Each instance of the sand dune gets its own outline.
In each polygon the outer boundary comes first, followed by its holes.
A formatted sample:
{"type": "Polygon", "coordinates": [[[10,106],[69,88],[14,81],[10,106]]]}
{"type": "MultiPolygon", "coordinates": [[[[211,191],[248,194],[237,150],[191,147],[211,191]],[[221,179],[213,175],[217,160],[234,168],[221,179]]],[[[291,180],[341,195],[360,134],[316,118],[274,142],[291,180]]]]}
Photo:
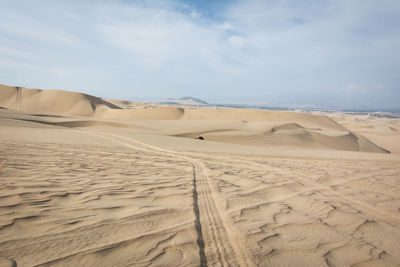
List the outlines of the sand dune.
{"type": "MultiPolygon", "coordinates": [[[[330,148],[342,150],[357,151],[380,152],[384,153],[388,152],[367,139],[356,135],[326,116],[290,112],[240,109],[190,108],[167,106],[141,106],[134,108],[122,108],[121,106],[131,105],[133,102],[112,100],[119,106],[93,96],[57,90],[36,90],[0,85],[0,105],[4,107],[38,113],[58,114],[84,116],[106,119],[131,120],[200,120],[205,121],[216,120],[223,121],[218,128],[200,132],[182,133],[175,136],[184,136],[193,137],[206,134],[208,140],[257,145],[283,145],[320,148],[330,148]],[[225,122],[230,120],[239,120],[243,122],[279,122],[279,124],[268,130],[261,132],[242,125],[226,132],[225,122]],[[330,136],[331,131],[339,131],[338,136],[330,136]]],[[[115,122],[57,122],[56,126],[79,127],[94,125],[111,125],[115,122]]]]}
{"type": "MultiPolygon", "coordinates": [[[[93,116],[101,118],[120,119],[129,119],[133,120],[142,119],[178,119],[182,116],[184,109],[176,107],[141,107],[133,109],[124,109],[119,106],[106,101],[100,98],[80,93],[76,93],[59,90],[49,90],[29,89],[18,87],[12,87],[0,85],[0,106],[13,109],[37,113],[58,114],[78,116],[93,116]]],[[[118,104],[124,103],[121,101],[112,101],[118,104]]]]}
{"type": "Polygon", "coordinates": [[[320,128],[314,129],[305,128],[296,123],[272,124],[277,126],[266,125],[261,129],[254,129],[253,127],[239,126],[227,128],[222,121],[219,128],[211,129],[204,131],[175,134],[175,136],[193,138],[197,138],[201,136],[207,140],[230,143],[251,145],[268,147],[275,146],[279,146],[322,149],[332,149],[350,151],[360,151],[382,153],[388,153],[390,152],[378,146],[361,136],[357,136],[351,132],[344,130],[340,131],[320,128]]]}
{"type": "Polygon", "coordinates": [[[119,109],[119,107],[96,97],[85,94],[58,90],[50,90],[28,89],[20,87],[12,87],[0,85],[0,106],[7,108],[13,108],[13,109],[29,111],[38,113],[61,114],[84,116],[92,116],[97,108],[101,106],[114,109],[119,109]]]}
{"type": "MultiPolygon", "coordinates": [[[[76,93],[58,90],[50,90],[28,89],[20,87],[11,87],[0,84],[0,106],[29,112],[55,114],[61,114],[83,116],[94,116],[102,118],[121,119],[174,119],[197,120],[236,120],[259,121],[286,121],[292,123],[299,123],[307,127],[318,126],[325,126],[334,129],[342,129],[344,128],[328,117],[323,116],[290,112],[258,110],[237,109],[197,108],[187,108],[168,106],[162,106],[142,107],[130,109],[123,109],[119,106],[106,101],[100,98],[80,93],[76,93]]],[[[117,105],[125,102],[113,100],[117,105]]]]}
{"type": "MultiPolygon", "coordinates": [[[[362,136],[358,136],[327,116],[290,112],[258,110],[238,109],[198,108],[168,106],[132,106],[133,102],[112,100],[115,104],[110,103],[100,98],[78,93],[54,90],[45,91],[5,86],[0,86],[0,103],[3,107],[38,113],[73,115],[92,117],[102,119],[127,120],[131,121],[142,120],[163,120],[206,121],[207,128],[210,121],[219,121],[214,127],[200,131],[193,131],[193,123],[184,123],[184,129],[191,130],[172,134],[174,136],[195,138],[201,136],[213,141],[260,146],[287,146],[307,148],[328,149],[351,151],[359,151],[383,153],[390,153],[390,151],[379,146],[362,136]],[[254,124],[254,122],[265,122],[265,124],[254,124]],[[234,125],[230,121],[240,122],[234,125]],[[124,108],[120,106],[128,106],[131,108],[124,108]]],[[[122,123],[118,125],[114,122],[96,121],[82,121],[78,122],[58,121],[59,122],[47,122],[53,125],[70,127],[105,126],[130,127],[122,123]]],[[[163,124],[168,128],[174,127],[174,124],[168,125],[163,124]]],[[[158,132],[163,129],[154,129],[158,132]]]]}
{"type": "Polygon", "coordinates": [[[135,105],[128,109],[84,95],[65,92],[27,91],[21,90],[22,100],[16,104],[15,88],[0,89],[0,161],[4,164],[0,174],[0,266],[259,266],[398,266],[400,262],[400,156],[395,152],[399,139],[400,120],[356,118],[339,114],[332,116],[270,111],[135,105]],[[54,106],[47,102],[55,95],[62,96],[54,106]],[[369,152],[385,152],[384,148],[395,149],[393,154],[369,152]],[[201,135],[205,140],[194,139],[201,135]]]}
{"type": "Polygon", "coordinates": [[[344,114],[336,113],[334,114],[328,114],[333,118],[340,123],[357,134],[363,136],[374,143],[389,150],[392,153],[400,154],[400,143],[398,139],[400,135],[400,119],[392,118],[376,118],[367,114],[363,115],[357,114],[359,115],[344,114]]]}

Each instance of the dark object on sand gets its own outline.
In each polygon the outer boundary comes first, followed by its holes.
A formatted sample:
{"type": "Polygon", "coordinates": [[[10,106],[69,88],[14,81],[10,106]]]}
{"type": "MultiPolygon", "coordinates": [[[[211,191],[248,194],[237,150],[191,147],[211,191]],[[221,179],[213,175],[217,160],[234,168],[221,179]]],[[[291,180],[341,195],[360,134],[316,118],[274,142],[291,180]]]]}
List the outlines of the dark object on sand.
{"type": "Polygon", "coordinates": [[[1,162],[0,163],[0,172],[2,170],[3,166],[1,162]]]}
{"type": "Polygon", "coordinates": [[[203,140],[205,139],[201,136],[200,136],[197,138],[195,139],[203,140]]]}

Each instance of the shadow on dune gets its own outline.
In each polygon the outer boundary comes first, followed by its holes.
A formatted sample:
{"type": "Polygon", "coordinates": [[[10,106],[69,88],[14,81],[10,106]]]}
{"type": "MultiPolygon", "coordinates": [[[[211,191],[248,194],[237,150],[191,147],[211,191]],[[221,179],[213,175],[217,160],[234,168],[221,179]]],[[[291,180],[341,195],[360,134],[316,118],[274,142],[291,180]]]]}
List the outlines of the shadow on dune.
{"type": "Polygon", "coordinates": [[[55,122],[51,122],[39,120],[27,119],[15,119],[17,120],[43,124],[48,125],[63,127],[73,128],[84,127],[106,126],[125,128],[133,128],[137,129],[139,128],[143,128],[145,127],[141,127],[124,124],[114,122],[100,121],[92,121],[88,120],[78,121],[73,121],[55,122]]]}
{"type": "Polygon", "coordinates": [[[173,136],[199,139],[199,135],[205,140],[228,143],[266,147],[297,147],[307,149],[330,149],[346,151],[355,151],[381,153],[389,153],[391,152],[375,144],[363,136],[357,135],[349,131],[334,131],[335,135],[319,128],[307,128],[297,123],[286,123],[274,127],[266,131],[251,131],[244,129],[216,129],[204,131],[182,133],[173,136]]]}

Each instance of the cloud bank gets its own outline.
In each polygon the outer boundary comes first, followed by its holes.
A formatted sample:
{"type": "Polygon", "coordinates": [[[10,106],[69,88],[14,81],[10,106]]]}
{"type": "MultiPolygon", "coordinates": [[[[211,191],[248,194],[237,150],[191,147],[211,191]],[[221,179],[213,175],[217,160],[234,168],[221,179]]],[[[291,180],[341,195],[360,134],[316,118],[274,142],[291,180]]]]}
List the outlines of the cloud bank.
{"type": "Polygon", "coordinates": [[[243,102],[287,105],[291,104],[354,108],[399,108],[400,38],[400,2],[387,0],[381,1],[229,1],[196,3],[188,1],[2,1],[0,8],[2,19],[0,26],[0,83],[48,89],[53,88],[81,91],[99,96],[137,100],[153,100],[190,95],[206,99],[210,102],[243,102]]]}

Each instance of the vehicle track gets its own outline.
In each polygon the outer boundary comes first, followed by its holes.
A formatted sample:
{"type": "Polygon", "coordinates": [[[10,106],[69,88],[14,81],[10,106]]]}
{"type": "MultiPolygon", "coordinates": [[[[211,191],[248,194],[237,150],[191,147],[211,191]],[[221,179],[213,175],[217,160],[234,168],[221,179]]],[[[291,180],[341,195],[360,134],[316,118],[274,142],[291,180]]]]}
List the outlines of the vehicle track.
{"type": "Polygon", "coordinates": [[[195,226],[197,234],[197,243],[199,247],[200,266],[255,266],[248,254],[246,249],[242,245],[244,239],[238,231],[234,227],[228,216],[223,213],[221,204],[216,199],[217,195],[212,185],[205,166],[201,160],[187,156],[181,153],[152,145],[139,141],[135,139],[109,133],[77,130],[77,131],[121,144],[127,147],[169,157],[173,157],[181,159],[191,163],[193,170],[193,201],[195,217],[195,226]]]}
{"type": "MultiPolygon", "coordinates": [[[[400,216],[392,212],[379,209],[362,201],[358,200],[353,197],[344,194],[336,191],[329,186],[324,185],[317,182],[308,180],[300,177],[296,177],[295,180],[300,181],[305,184],[319,190],[325,190],[338,197],[346,200],[353,204],[356,208],[362,211],[367,214],[372,218],[379,219],[379,216],[382,216],[390,221],[393,220],[397,221],[400,220],[400,216]]],[[[247,160],[241,159],[235,159],[234,161],[238,163],[240,162],[251,168],[251,166],[257,167],[257,168],[261,167],[265,167],[263,164],[247,160]]],[[[201,162],[201,160],[192,158],[187,156],[183,156],[179,155],[180,157],[190,161],[190,160],[195,161],[201,162]]],[[[269,168],[273,168],[277,173],[281,173],[280,169],[276,167],[269,166],[269,168]]],[[[160,149],[164,151],[170,151],[149,145],[148,145],[156,149],[160,149]]],[[[134,140],[140,144],[147,145],[147,144],[134,140]]],[[[217,156],[222,159],[227,159],[222,156],[217,156]]],[[[171,151],[170,153],[174,154],[176,157],[176,153],[171,151]]]]}
{"type": "MultiPolygon", "coordinates": [[[[324,190],[337,197],[340,199],[343,199],[350,203],[352,203],[355,208],[363,212],[372,218],[378,220],[382,217],[389,221],[396,223],[400,220],[400,215],[396,213],[378,208],[371,205],[363,201],[359,200],[354,197],[348,195],[334,190],[331,186],[322,184],[315,181],[309,180],[298,176],[290,178],[299,183],[306,185],[311,189],[320,190],[324,190]]],[[[265,165],[260,163],[248,160],[235,158],[236,159],[227,158],[219,154],[217,157],[223,164],[229,165],[233,163],[237,164],[241,164],[247,168],[257,170],[261,168],[265,168],[265,165]]],[[[288,174],[282,173],[282,169],[272,166],[268,166],[269,169],[273,169],[274,172],[278,174],[286,175],[288,174]]],[[[207,155],[201,154],[202,158],[207,155]]]]}

